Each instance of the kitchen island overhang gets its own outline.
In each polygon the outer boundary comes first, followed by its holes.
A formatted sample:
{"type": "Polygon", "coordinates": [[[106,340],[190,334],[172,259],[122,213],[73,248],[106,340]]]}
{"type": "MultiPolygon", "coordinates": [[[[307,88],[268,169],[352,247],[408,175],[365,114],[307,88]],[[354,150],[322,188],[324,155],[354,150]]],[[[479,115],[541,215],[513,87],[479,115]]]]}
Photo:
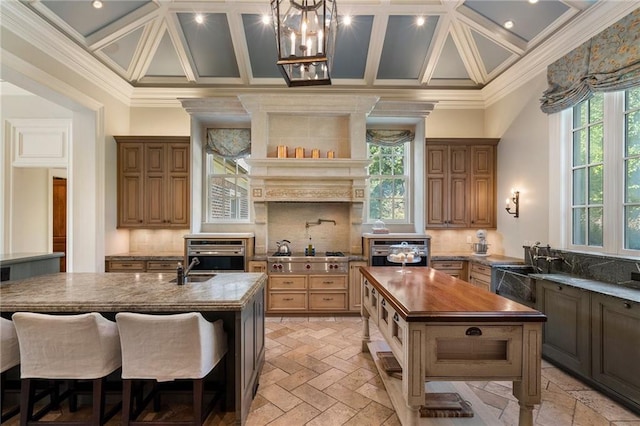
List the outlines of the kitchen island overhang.
{"type": "Polygon", "coordinates": [[[219,274],[204,282],[192,282],[179,286],[173,281],[174,274],[140,273],[57,273],[20,280],[3,282],[0,286],[0,314],[9,319],[12,313],[22,311],[58,314],[68,314],[88,312],[99,312],[111,320],[119,312],[133,312],[155,314],[190,312],[201,312],[208,320],[222,319],[229,339],[226,363],[226,410],[235,412],[237,425],[245,423],[265,360],[264,291],[267,275],[262,273],[231,273],[219,274]]]}
{"type": "Polygon", "coordinates": [[[513,392],[520,405],[519,425],[533,425],[533,406],[541,401],[541,346],[542,324],[546,319],[545,315],[535,310],[489,292],[429,267],[412,268],[410,272],[402,273],[395,268],[383,267],[361,267],[362,283],[363,351],[369,351],[370,343],[369,320],[376,324],[390,349],[402,368],[401,398],[406,406],[394,406],[403,424],[419,424],[419,409],[425,400],[425,381],[503,380],[513,382],[513,392]]]}

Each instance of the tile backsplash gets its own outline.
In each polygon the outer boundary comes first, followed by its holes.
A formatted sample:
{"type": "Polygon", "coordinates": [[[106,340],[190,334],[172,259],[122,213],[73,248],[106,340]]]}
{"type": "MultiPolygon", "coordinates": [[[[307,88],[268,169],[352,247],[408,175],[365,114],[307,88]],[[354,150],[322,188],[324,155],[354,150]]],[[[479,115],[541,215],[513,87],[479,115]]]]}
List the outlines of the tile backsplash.
{"type": "MultiPolygon", "coordinates": [[[[472,229],[458,230],[442,230],[428,229],[426,233],[431,236],[431,250],[433,254],[462,253],[472,253],[472,248],[471,243],[475,243],[479,241],[476,235],[477,230],[472,229]]],[[[494,230],[487,230],[487,235],[486,240],[489,245],[488,254],[499,255],[504,254],[503,242],[503,238],[501,234],[494,230]]]]}
{"type": "Polygon", "coordinates": [[[129,251],[132,253],[184,253],[184,235],[189,233],[189,229],[171,230],[166,229],[160,230],[138,229],[130,230],[129,239],[129,251]]]}

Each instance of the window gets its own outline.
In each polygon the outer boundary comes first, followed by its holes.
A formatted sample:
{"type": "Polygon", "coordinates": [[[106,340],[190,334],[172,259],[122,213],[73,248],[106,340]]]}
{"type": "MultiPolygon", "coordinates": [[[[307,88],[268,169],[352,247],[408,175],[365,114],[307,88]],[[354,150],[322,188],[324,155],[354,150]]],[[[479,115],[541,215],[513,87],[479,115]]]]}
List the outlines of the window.
{"type": "Polygon", "coordinates": [[[206,174],[207,178],[206,191],[206,222],[213,223],[237,221],[249,221],[249,185],[248,166],[243,159],[228,159],[214,153],[206,153],[206,174]]]}
{"type": "Polygon", "coordinates": [[[603,246],[603,172],[604,168],[603,147],[603,95],[599,94],[576,106],[573,111],[572,164],[573,199],[572,212],[572,241],[573,245],[603,246]]]}
{"type": "Polygon", "coordinates": [[[570,121],[570,138],[568,180],[570,195],[567,236],[570,248],[603,252],[610,254],[640,255],[640,87],[626,91],[598,94],[567,111],[567,117],[570,121]]]}
{"type": "Polygon", "coordinates": [[[624,210],[624,248],[632,250],[640,250],[640,88],[625,91],[625,105],[624,112],[625,132],[624,139],[625,143],[624,148],[624,198],[623,202],[624,210]]]}
{"type": "Polygon", "coordinates": [[[402,143],[391,146],[368,143],[368,157],[372,161],[368,168],[369,180],[368,217],[369,221],[382,220],[389,223],[408,223],[408,200],[410,176],[409,171],[409,143],[402,143]]]}

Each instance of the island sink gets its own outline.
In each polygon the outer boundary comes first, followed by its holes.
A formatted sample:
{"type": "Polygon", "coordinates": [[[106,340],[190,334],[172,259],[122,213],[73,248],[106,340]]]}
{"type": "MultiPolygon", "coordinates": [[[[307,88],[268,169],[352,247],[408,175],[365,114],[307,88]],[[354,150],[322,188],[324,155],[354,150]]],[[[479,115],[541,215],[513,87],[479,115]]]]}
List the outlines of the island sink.
{"type": "MultiPolygon", "coordinates": [[[[211,279],[216,276],[215,274],[211,274],[209,275],[196,275],[188,276],[184,278],[184,283],[187,284],[191,282],[205,282],[211,279]]],[[[172,283],[176,283],[177,282],[177,278],[175,278],[169,281],[172,283]]]]}

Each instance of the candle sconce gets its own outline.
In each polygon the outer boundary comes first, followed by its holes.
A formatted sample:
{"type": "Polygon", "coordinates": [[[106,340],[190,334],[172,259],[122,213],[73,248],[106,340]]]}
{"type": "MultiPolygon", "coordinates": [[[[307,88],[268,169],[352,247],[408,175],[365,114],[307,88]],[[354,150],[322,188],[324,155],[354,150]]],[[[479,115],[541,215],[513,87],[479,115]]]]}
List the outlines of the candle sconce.
{"type": "Polygon", "coordinates": [[[516,191],[512,190],[511,193],[511,197],[506,199],[506,206],[505,208],[507,212],[517,218],[519,217],[519,191],[516,191]],[[514,207],[512,212],[512,203],[514,207]]]}

